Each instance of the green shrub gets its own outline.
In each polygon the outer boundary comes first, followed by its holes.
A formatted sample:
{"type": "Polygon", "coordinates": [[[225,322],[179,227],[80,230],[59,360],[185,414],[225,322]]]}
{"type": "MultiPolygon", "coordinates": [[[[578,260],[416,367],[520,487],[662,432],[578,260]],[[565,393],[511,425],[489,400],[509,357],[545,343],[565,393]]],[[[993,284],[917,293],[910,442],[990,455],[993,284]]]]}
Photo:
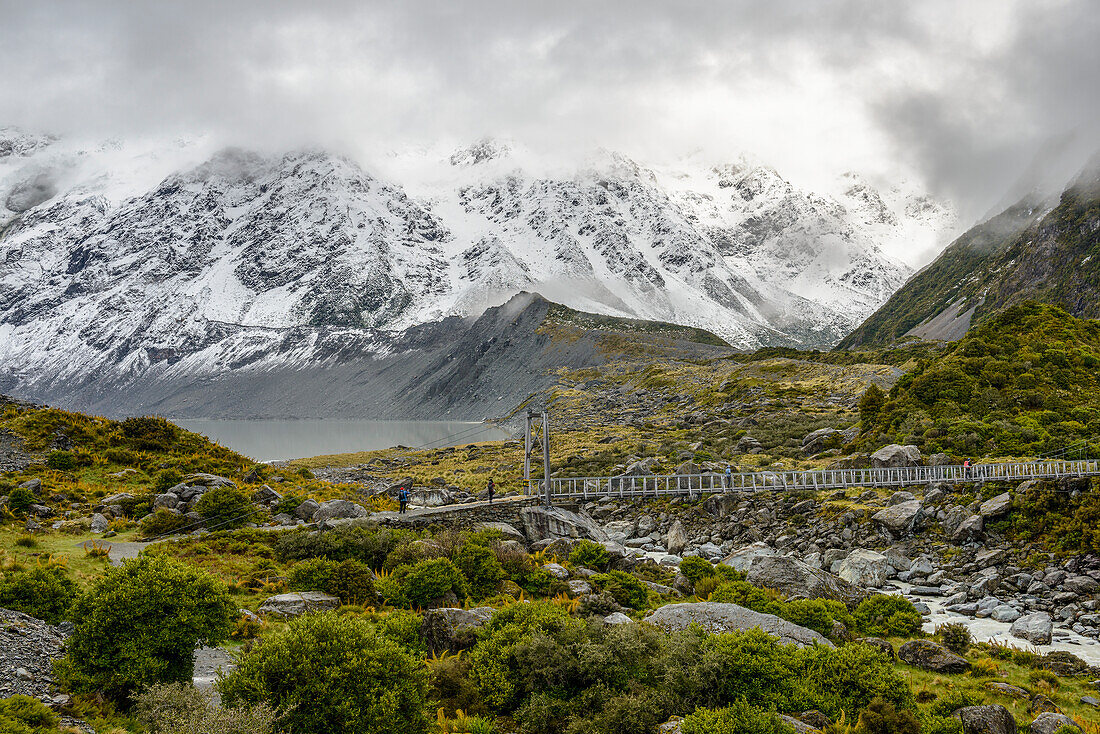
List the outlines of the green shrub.
{"type": "Polygon", "coordinates": [[[134,467],[141,463],[141,457],[132,451],[120,448],[108,448],[104,453],[105,458],[111,463],[119,465],[134,467]]]}
{"type": "Polygon", "coordinates": [[[206,572],[162,556],[141,556],[124,562],[121,567],[108,569],[76,602],[71,612],[76,628],[67,643],[67,656],[54,665],[60,679],[71,690],[78,693],[102,692],[112,699],[125,700],[137,689],[154,683],[187,682],[192,678],[194,649],[199,643],[215,645],[227,640],[238,612],[224,584],[206,572]]]}
{"type": "Polygon", "coordinates": [[[411,568],[404,577],[401,584],[403,595],[414,607],[427,607],[429,603],[442,597],[449,592],[453,592],[460,600],[467,595],[465,579],[460,571],[449,559],[439,558],[421,561],[411,568]]]}
{"type": "Polygon", "coordinates": [[[158,493],[162,493],[179,484],[183,481],[183,474],[175,468],[165,468],[156,473],[153,480],[153,489],[158,493]]]}
{"type": "Polygon", "coordinates": [[[419,733],[427,731],[426,703],[427,673],[424,663],[399,644],[378,634],[369,622],[354,617],[323,613],[300,617],[290,622],[286,629],[265,635],[239,662],[236,668],[216,684],[227,705],[267,703],[282,713],[278,722],[280,727],[296,734],[325,734],[342,731],[351,734],[419,733]]]}
{"type": "Polygon", "coordinates": [[[468,581],[470,586],[470,592],[476,598],[483,598],[496,594],[501,582],[505,577],[505,573],[494,552],[485,546],[468,542],[454,555],[454,563],[468,581]]]}
{"type": "Polygon", "coordinates": [[[52,712],[39,700],[23,695],[16,695],[0,700],[0,730],[6,734],[49,734],[56,731],[57,721],[52,712]]]}
{"type": "Polygon", "coordinates": [[[225,530],[239,528],[252,521],[257,512],[247,492],[232,485],[225,485],[208,489],[196,503],[195,509],[203,518],[208,528],[225,530]]]}
{"type": "Polygon", "coordinates": [[[193,529],[191,520],[181,514],[175,513],[165,508],[162,508],[140,520],[140,534],[145,537],[157,537],[193,529]]]}
{"type": "Polygon", "coordinates": [[[968,627],[963,622],[955,622],[939,625],[936,629],[936,634],[940,639],[943,645],[950,651],[963,656],[968,652],[972,643],[972,637],[968,627]]]}
{"type": "Polygon", "coordinates": [[[876,698],[860,713],[856,729],[859,734],[921,734],[921,728],[920,723],[911,711],[896,709],[894,705],[880,698],[876,698]]]}
{"type": "Polygon", "coordinates": [[[76,584],[70,579],[62,567],[54,565],[32,567],[21,571],[7,571],[0,579],[0,607],[18,611],[53,624],[57,624],[64,620],[68,612],[78,595],[76,584]]]}
{"type": "Polygon", "coordinates": [[[601,545],[588,540],[581,540],[573,546],[569,558],[570,562],[578,566],[601,570],[606,569],[610,561],[610,553],[601,545]]]}
{"type": "Polygon", "coordinates": [[[155,684],[138,694],[133,712],[134,717],[148,728],[148,734],[197,734],[268,734],[274,731],[276,713],[271,707],[263,703],[249,707],[228,708],[214,705],[212,693],[183,683],[155,684]]]}
{"type": "Polygon", "coordinates": [[[8,507],[14,514],[25,515],[37,499],[34,493],[30,488],[17,486],[9,493],[8,507]]]}
{"type": "Polygon", "coordinates": [[[717,575],[713,565],[705,559],[698,556],[689,556],[684,558],[679,567],[679,572],[694,584],[703,579],[713,577],[717,575]]]}
{"type": "Polygon", "coordinates": [[[120,423],[120,431],[123,438],[131,447],[139,451],[147,451],[161,453],[167,453],[173,448],[182,432],[178,427],[162,418],[150,416],[127,418],[120,423]]]}
{"type": "Polygon", "coordinates": [[[344,604],[371,603],[375,600],[374,573],[367,565],[352,559],[337,562],[326,559],[311,559],[295,564],[290,570],[287,581],[290,589],[302,591],[317,590],[339,597],[344,604]]]}
{"type": "Polygon", "coordinates": [[[636,609],[641,609],[645,607],[648,601],[648,589],[640,580],[628,573],[616,570],[593,576],[589,579],[602,590],[611,594],[619,605],[636,609]]]}
{"type": "Polygon", "coordinates": [[[414,540],[416,536],[409,531],[402,530],[380,529],[375,525],[336,528],[320,533],[303,529],[279,534],[274,547],[276,557],[285,562],[317,557],[323,557],[338,561],[353,559],[366,563],[376,571],[383,568],[388,555],[397,548],[414,540]]]}
{"type": "Polygon", "coordinates": [[[922,618],[920,614],[910,602],[902,597],[891,595],[874,595],[860,602],[853,615],[858,630],[865,635],[911,637],[920,633],[922,618]]]}
{"type": "Polygon", "coordinates": [[[56,450],[50,453],[47,458],[47,467],[54,470],[63,471],[70,471],[74,469],[76,465],[73,454],[70,451],[56,450]]]}
{"type": "Polygon", "coordinates": [[[698,709],[683,719],[681,726],[682,734],[792,734],[793,730],[779,719],[774,712],[752,706],[744,701],[736,701],[728,707],[717,709],[698,709]]]}

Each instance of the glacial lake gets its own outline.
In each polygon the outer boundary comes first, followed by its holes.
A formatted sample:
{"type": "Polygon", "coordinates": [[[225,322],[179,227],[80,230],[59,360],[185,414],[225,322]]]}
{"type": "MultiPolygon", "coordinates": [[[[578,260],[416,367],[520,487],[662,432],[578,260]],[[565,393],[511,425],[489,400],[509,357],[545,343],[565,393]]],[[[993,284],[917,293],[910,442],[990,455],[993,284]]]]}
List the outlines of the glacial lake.
{"type": "Polygon", "coordinates": [[[503,440],[510,437],[509,433],[495,426],[478,422],[329,419],[170,419],[173,423],[187,430],[202,434],[217,443],[258,461],[272,461],[404,446],[412,448],[440,448],[484,441],[503,440]]]}

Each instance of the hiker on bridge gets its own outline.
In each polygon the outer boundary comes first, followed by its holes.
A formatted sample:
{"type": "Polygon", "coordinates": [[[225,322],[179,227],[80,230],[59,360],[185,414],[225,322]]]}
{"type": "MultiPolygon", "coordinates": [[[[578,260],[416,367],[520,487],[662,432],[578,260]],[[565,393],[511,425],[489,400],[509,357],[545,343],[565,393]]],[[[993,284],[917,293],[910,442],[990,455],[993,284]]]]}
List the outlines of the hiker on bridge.
{"type": "Polygon", "coordinates": [[[727,489],[732,487],[732,468],[728,463],[725,469],[725,486],[727,489]]]}
{"type": "Polygon", "coordinates": [[[495,492],[495,484],[492,478],[489,478],[487,485],[487,492],[488,500],[489,504],[492,504],[494,498],[495,492]]]}
{"type": "Polygon", "coordinates": [[[971,460],[968,458],[963,461],[964,473],[964,477],[968,479],[971,477],[971,460]]]}

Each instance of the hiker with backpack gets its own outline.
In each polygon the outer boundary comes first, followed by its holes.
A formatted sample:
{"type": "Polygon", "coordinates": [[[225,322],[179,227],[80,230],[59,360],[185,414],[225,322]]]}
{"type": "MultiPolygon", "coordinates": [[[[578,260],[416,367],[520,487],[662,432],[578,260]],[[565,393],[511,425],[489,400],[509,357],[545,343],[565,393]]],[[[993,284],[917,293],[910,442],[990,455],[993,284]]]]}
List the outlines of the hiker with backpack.
{"type": "Polygon", "coordinates": [[[495,492],[495,484],[492,478],[488,480],[487,486],[488,500],[489,504],[492,504],[494,498],[495,492]]]}
{"type": "Polygon", "coordinates": [[[405,487],[401,487],[398,492],[399,510],[399,514],[403,514],[406,513],[409,497],[409,493],[405,487]]]}

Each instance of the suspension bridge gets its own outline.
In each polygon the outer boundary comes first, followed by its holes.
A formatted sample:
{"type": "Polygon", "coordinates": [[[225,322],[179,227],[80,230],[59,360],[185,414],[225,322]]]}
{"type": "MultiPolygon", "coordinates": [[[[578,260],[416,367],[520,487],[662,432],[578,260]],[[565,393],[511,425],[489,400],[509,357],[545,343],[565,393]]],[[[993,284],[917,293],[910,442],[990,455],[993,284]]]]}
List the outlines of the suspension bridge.
{"type": "Polygon", "coordinates": [[[837,469],[696,474],[562,478],[552,477],[548,480],[528,478],[525,491],[527,496],[543,496],[549,504],[555,499],[586,500],[607,497],[655,497],[709,493],[734,493],[738,492],[820,490],[859,488],[899,488],[932,484],[940,482],[963,483],[990,481],[1024,481],[1032,479],[1058,479],[1068,477],[1100,476],[1100,461],[1091,459],[1079,460],[1060,460],[979,464],[857,469],[837,469]]]}

